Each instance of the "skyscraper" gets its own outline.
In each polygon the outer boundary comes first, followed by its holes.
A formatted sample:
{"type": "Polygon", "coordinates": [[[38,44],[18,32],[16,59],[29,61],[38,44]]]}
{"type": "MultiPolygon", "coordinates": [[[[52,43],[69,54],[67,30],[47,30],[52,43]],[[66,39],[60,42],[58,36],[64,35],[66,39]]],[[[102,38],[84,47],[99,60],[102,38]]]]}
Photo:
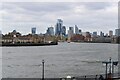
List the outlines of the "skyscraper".
{"type": "Polygon", "coordinates": [[[61,19],[57,19],[57,22],[55,28],[55,35],[61,35],[62,34],[62,30],[63,22],[61,19]]]}
{"type": "Polygon", "coordinates": [[[74,32],[74,28],[73,27],[69,27],[68,34],[68,38],[71,38],[73,36],[74,32]]]}
{"type": "Polygon", "coordinates": [[[100,37],[104,37],[104,33],[101,31],[100,33],[100,37]]]}
{"type": "Polygon", "coordinates": [[[119,29],[115,29],[115,34],[116,36],[120,36],[120,27],[119,29]]]}
{"type": "Polygon", "coordinates": [[[54,28],[52,27],[48,27],[47,32],[48,35],[52,35],[53,37],[54,33],[54,28]]]}
{"type": "Polygon", "coordinates": [[[97,37],[97,32],[93,32],[93,37],[97,37]]]}
{"type": "Polygon", "coordinates": [[[109,34],[110,37],[113,36],[113,31],[111,30],[110,29],[109,34]]]}
{"type": "Polygon", "coordinates": [[[36,34],[36,27],[33,27],[31,30],[31,31],[33,35],[36,34]]]}
{"type": "MultiPolygon", "coordinates": [[[[0,40],[2,39],[2,31],[0,30],[0,40]]],[[[1,42],[1,41],[0,42],[1,42]]]]}
{"type": "Polygon", "coordinates": [[[74,35],[74,28],[73,27],[69,27],[69,31],[70,29],[74,35]]]}
{"type": "Polygon", "coordinates": [[[76,24],[75,26],[75,34],[79,34],[79,30],[76,24]]]}
{"type": "Polygon", "coordinates": [[[65,36],[66,34],[66,27],[64,26],[62,26],[62,35],[65,36]]]}
{"type": "Polygon", "coordinates": [[[2,31],[0,29],[0,34],[2,34],[2,31]]]}
{"type": "Polygon", "coordinates": [[[80,28],[79,30],[79,34],[82,34],[82,30],[80,28]]]}

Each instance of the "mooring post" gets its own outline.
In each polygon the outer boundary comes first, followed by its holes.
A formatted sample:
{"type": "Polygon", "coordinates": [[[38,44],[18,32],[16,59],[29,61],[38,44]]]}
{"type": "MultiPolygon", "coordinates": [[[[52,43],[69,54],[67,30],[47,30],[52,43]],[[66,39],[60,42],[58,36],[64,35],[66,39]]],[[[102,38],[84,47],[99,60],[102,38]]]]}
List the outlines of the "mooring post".
{"type": "Polygon", "coordinates": [[[95,78],[95,80],[97,80],[97,76],[99,75],[96,75],[95,78]]]}
{"type": "Polygon", "coordinates": [[[42,80],[44,80],[44,60],[42,60],[42,80]]]}
{"type": "Polygon", "coordinates": [[[85,75],[85,80],[86,80],[86,76],[85,75]]]}
{"type": "Polygon", "coordinates": [[[110,76],[111,74],[111,66],[112,60],[111,62],[111,58],[110,56],[109,63],[109,67],[110,65],[109,71],[110,76]]]}
{"type": "Polygon", "coordinates": [[[112,79],[114,76],[114,64],[112,62],[112,79]]]}
{"type": "Polygon", "coordinates": [[[106,80],[107,78],[107,67],[108,63],[106,63],[106,80]]]}

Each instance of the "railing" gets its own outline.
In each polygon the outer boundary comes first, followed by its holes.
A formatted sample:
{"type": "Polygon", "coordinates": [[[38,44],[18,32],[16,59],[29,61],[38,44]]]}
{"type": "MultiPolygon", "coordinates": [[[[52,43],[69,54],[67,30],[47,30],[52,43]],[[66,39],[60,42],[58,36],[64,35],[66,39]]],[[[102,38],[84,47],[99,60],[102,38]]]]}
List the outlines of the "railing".
{"type": "Polygon", "coordinates": [[[45,79],[41,78],[3,78],[0,80],[120,80],[120,76],[118,76],[118,73],[113,74],[116,76],[113,78],[111,78],[105,79],[105,74],[96,75],[91,75],[81,76],[68,78],[64,77],[66,78],[62,77],[64,78],[43,78],[45,79]],[[100,78],[100,75],[104,76],[103,77],[103,78],[104,79],[100,78]]]}

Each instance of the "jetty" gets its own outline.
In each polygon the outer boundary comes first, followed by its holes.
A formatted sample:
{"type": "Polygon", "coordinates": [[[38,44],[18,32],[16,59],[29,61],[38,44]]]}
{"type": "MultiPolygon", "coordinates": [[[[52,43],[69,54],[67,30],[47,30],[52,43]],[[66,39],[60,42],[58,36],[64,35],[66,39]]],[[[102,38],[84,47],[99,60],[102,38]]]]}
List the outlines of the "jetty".
{"type": "Polygon", "coordinates": [[[54,45],[58,45],[58,42],[53,42],[49,43],[3,43],[0,45],[5,46],[47,46],[54,45]]]}

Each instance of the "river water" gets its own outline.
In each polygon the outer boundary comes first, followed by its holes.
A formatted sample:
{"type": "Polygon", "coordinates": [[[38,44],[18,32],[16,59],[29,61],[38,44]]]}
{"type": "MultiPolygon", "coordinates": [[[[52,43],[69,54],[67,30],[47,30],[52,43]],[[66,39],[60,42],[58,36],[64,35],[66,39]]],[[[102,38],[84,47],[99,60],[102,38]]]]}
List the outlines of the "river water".
{"type": "MultiPolygon", "coordinates": [[[[93,75],[100,74],[104,74],[105,72],[105,67],[102,63],[102,61],[108,61],[109,57],[112,57],[112,60],[118,60],[118,46],[117,44],[101,43],[59,43],[58,45],[50,46],[37,46],[19,47],[2,47],[2,77],[5,78],[40,78],[42,75],[42,63],[41,63],[44,58],[45,62],[45,77],[48,78],[58,78],[68,76],[68,75],[73,76],[93,75]]],[[[115,68],[117,72],[117,67],[115,67],[115,68]]]]}

